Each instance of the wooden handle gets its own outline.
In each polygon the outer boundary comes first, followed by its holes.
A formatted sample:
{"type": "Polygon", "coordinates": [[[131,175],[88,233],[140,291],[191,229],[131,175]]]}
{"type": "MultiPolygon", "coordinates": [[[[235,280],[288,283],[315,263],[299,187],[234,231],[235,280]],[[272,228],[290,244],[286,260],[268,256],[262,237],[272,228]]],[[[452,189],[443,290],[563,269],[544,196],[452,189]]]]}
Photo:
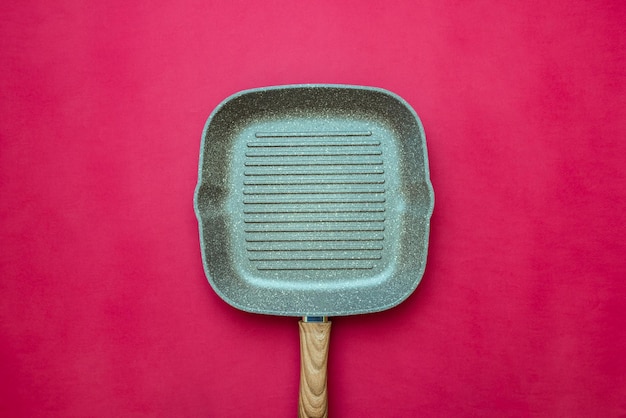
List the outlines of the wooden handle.
{"type": "Polygon", "coordinates": [[[301,361],[298,418],[328,418],[327,379],[327,363],[331,322],[309,322],[299,321],[301,361]]]}

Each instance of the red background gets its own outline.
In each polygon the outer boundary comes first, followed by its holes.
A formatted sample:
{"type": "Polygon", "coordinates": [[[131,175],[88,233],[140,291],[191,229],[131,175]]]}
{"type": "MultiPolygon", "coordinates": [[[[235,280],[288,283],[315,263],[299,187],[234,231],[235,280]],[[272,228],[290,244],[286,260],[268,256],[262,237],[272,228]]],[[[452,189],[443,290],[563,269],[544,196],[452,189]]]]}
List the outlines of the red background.
{"type": "Polygon", "coordinates": [[[299,357],[296,319],[247,314],[229,307],[212,290],[203,275],[193,201],[202,126],[212,109],[228,95],[247,88],[296,83],[342,83],[384,87],[402,96],[416,109],[425,127],[436,199],[426,274],[417,291],[401,306],[383,313],[334,319],[329,368],[331,417],[503,417],[609,417],[626,415],[626,99],[626,3],[619,1],[306,1],[226,2],[185,0],[177,2],[93,1],[4,1],[0,8],[0,416],[137,416],[284,417],[296,415],[299,357]]]}

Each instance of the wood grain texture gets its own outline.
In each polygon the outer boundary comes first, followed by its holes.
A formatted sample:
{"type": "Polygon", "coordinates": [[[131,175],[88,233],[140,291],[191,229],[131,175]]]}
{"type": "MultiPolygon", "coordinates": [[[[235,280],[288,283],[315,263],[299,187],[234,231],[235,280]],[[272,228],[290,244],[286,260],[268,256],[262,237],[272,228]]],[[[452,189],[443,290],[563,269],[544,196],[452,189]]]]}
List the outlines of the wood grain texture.
{"type": "Polygon", "coordinates": [[[299,321],[301,362],[298,418],[328,418],[327,382],[327,363],[331,322],[307,322],[299,321]]]}

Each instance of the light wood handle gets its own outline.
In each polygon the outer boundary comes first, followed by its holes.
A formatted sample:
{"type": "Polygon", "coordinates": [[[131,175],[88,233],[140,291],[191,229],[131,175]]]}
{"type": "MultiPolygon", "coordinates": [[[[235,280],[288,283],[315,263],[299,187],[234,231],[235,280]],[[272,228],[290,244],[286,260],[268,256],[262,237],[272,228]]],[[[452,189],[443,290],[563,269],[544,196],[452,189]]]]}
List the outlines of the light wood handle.
{"type": "Polygon", "coordinates": [[[299,321],[299,328],[301,361],[298,418],[328,418],[327,382],[327,363],[331,322],[309,322],[299,321]]]}

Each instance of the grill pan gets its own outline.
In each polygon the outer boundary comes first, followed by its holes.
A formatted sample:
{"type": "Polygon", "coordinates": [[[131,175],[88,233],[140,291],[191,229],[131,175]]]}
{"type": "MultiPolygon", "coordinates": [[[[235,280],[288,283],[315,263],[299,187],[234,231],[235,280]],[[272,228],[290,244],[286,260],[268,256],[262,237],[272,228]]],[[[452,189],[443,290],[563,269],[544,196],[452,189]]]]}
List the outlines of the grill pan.
{"type": "Polygon", "coordinates": [[[206,124],[202,139],[198,180],[193,203],[199,224],[203,264],[209,282],[221,298],[234,307],[249,312],[300,317],[301,369],[299,416],[327,416],[326,366],[330,328],[328,317],[376,312],[393,307],[408,297],[420,282],[425,268],[430,218],[433,210],[434,196],[430,181],[424,131],[417,115],[402,98],[384,89],[342,85],[290,85],[242,91],[227,98],[213,111],[206,124]]]}

